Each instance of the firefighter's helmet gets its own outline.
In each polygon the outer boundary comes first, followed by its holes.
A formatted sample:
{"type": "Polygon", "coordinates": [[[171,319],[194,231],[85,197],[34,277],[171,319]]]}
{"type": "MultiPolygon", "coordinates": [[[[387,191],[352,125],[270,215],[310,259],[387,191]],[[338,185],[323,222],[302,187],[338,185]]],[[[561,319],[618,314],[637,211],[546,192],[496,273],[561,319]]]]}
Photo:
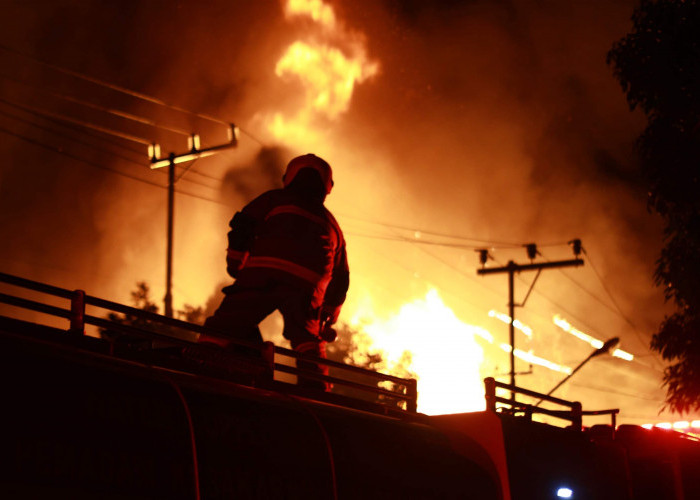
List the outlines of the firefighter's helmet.
{"type": "Polygon", "coordinates": [[[313,154],[306,154],[292,159],[287,166],[286,171],[283,177],[283,182],[285,187],[289,185],[300,170],[306,168],[310,168],[318,172],[324,185],[326,190],[326,194],[330,193],[333,186],[332,170],[329,164],[321,158],[313,154]]]}

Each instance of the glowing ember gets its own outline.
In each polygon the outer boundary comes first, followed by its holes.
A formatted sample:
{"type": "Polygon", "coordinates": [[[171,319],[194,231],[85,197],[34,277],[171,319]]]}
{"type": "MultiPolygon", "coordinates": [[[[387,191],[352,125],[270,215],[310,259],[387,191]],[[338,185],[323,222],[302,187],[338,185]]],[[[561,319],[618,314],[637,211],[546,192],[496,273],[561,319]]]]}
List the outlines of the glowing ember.
{"type": "Polygon", "coordinates": [[[386,320],[377,319],[367,320],[365,314],[362,321],[355,319],[354,324],[366,334],[354,339],[361,355],[380,354],[386,363],[386,372],[404,377],[409,371],[418,379],[418,410],[428,414],[439,414],[481,410],[485,408],[483,387],[479,371],[483,358],[483,350],[476,341],[475,336],[490,340],[492,335],[482,328],[464,323],[457,318],[452,310],[443,303],[435,289],[429,291],[424,299],[420,299],[402,306],[397,314],[386,320]]]}

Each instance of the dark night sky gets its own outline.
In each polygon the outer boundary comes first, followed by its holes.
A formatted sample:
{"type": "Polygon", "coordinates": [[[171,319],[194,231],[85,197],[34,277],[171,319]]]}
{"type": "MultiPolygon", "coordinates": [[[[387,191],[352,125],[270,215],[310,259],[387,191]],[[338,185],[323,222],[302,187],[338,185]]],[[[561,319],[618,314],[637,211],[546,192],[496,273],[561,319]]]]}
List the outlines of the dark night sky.
{"type": "MultiPolygon", "coordinates": [[[[335,24],[325,27],[305,16],[285,17],[281,1],[184,1],[132,2],[3,2],[3,28],[0,35],[0,145],[4,159],[0,168],[0,270],[123,302],[137,280],[148,280],[157,299],[163,295],[165,241],[165,175],[148,169],[145,145],[64,122],[66,117],[161,143],[164,151],[184,151],[185,137],[105,112],[105,108],[147,118],[161,125],[200,133],[204,146],[225,141],[226,126],[201,117],[202,113],[238,125],[244,130],[239,148],[197,162],[177,184],[174,304],[202,305],[226,278],[223,262],[227,219],[255,193],[276,185],[284,163],[294,154],[314,151],[326,157],[335,167],[336,187],[328,202],[347,232],[353,279],[343,319],[389,315],[434,288],[462,321],[487,328],[502,343],[508,327],[486,316],[489,309],[506,310],[506,278],[476,276],[478,246],[491,246],[498,262],[528,261],[519,243],[539,242],[544,258],[555,260],[572,256],[566,241],[581,237],[590,259],[582,269],[544,272],[526,306],[516,314],[537,333],[528,350],[572,367],[590,352],[590,346],[574,341],[551,323],[555,313],[597,338],[622,337],[622,348],[637,355],[635,363],[603,359],[559,395],[583,400],[585,407],[621,407],[629,422],[655,421],[662,400],[659,360],[648,350],[648,339],[665,312],[662,296],[652,285],[653,263],[662,244],[660,222],[646,211],[644,183],[638,172],[632,144],[644,125],[643,116],[628,111],[624,96],[605,61],[606,51],[629,30],[633,1],[550,2],[520,1],[333,1],[335,24]],[[362,60],[347,105],[333,112],[313,105],[313,82],[276,69],[277,63],[296,40],[335,48],[348,59],[362,60]],[[58,70],[62,68],[158,99],[171,106],[159,105],[58,70]],[[279,117],[295,130],[277,134],[272,126],[279,117]],[[416,243],[417,233],[427,243],[461,244],[464,248],[416,243]]],[[[542,368],[523,382],[535,390],[551,388],[562,375],[542,368]]],[[[505,352],[487,349],[482,376],[507,369],[505,352]]],[[[522,276],[516,287],[522,298],[533,276],[522,276]]],[[[329,102],[340,102],[340,86],[329,102]]],[[[328,63],[320,74],[337,69],[328,63]]]]}

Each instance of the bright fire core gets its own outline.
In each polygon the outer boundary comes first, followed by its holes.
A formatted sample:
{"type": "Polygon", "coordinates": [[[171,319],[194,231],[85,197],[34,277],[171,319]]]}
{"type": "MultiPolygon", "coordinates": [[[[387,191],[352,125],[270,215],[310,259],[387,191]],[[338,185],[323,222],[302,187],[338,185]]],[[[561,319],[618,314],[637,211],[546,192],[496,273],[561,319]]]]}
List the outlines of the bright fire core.
{"type": "Polygon", "coordinates": [[[423,298],[404,305],[396,314],[388,318],[375,317],[372,311],[364,311],[357,314],[353,324],[363,332],[354,337],[358,353],[380,354],[386,365],[385,370],[399,376],[406,376],[408,372],[418,379],[418,411],[428,414],[441,414],[483,410],[485,408],[483,387],[480,374],[480,367],[483,360],[483,350],[476,340],[477,336],[489,336],[482,328],[467,324],[458,319],[452,310],[444,304],[437,291],[433,289],[423,298]]]}

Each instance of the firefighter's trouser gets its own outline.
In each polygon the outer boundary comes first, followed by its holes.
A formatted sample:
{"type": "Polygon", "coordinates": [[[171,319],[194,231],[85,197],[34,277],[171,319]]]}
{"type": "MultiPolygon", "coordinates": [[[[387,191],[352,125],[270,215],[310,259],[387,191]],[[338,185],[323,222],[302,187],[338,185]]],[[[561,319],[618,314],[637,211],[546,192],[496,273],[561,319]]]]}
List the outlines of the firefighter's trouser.
{"type": "MultiPolygon", "coordinates": [[[[287,283],[281,283],[275,280],[238,280],[235,284],[224,289],[225,297],[217,310],[206,321],[204,326],[216,330],[220,333],[234,339],[260,344],[263,340],[258,325],[261,321],[275,310],[279,310],[283,317],[284,323],[283,336],[290,341],[292,349],[305,354],[325,358],[325,343],[318,338],[319,324],[318,310],[312,303],[311,292],[287,283]]],[[[298,360],[297,368],[327,375],[327,368],[313,362],[298,360]]],[[[327,387],[325,382],[299,377],[299,385],[325,390],[327,387]]]]}

